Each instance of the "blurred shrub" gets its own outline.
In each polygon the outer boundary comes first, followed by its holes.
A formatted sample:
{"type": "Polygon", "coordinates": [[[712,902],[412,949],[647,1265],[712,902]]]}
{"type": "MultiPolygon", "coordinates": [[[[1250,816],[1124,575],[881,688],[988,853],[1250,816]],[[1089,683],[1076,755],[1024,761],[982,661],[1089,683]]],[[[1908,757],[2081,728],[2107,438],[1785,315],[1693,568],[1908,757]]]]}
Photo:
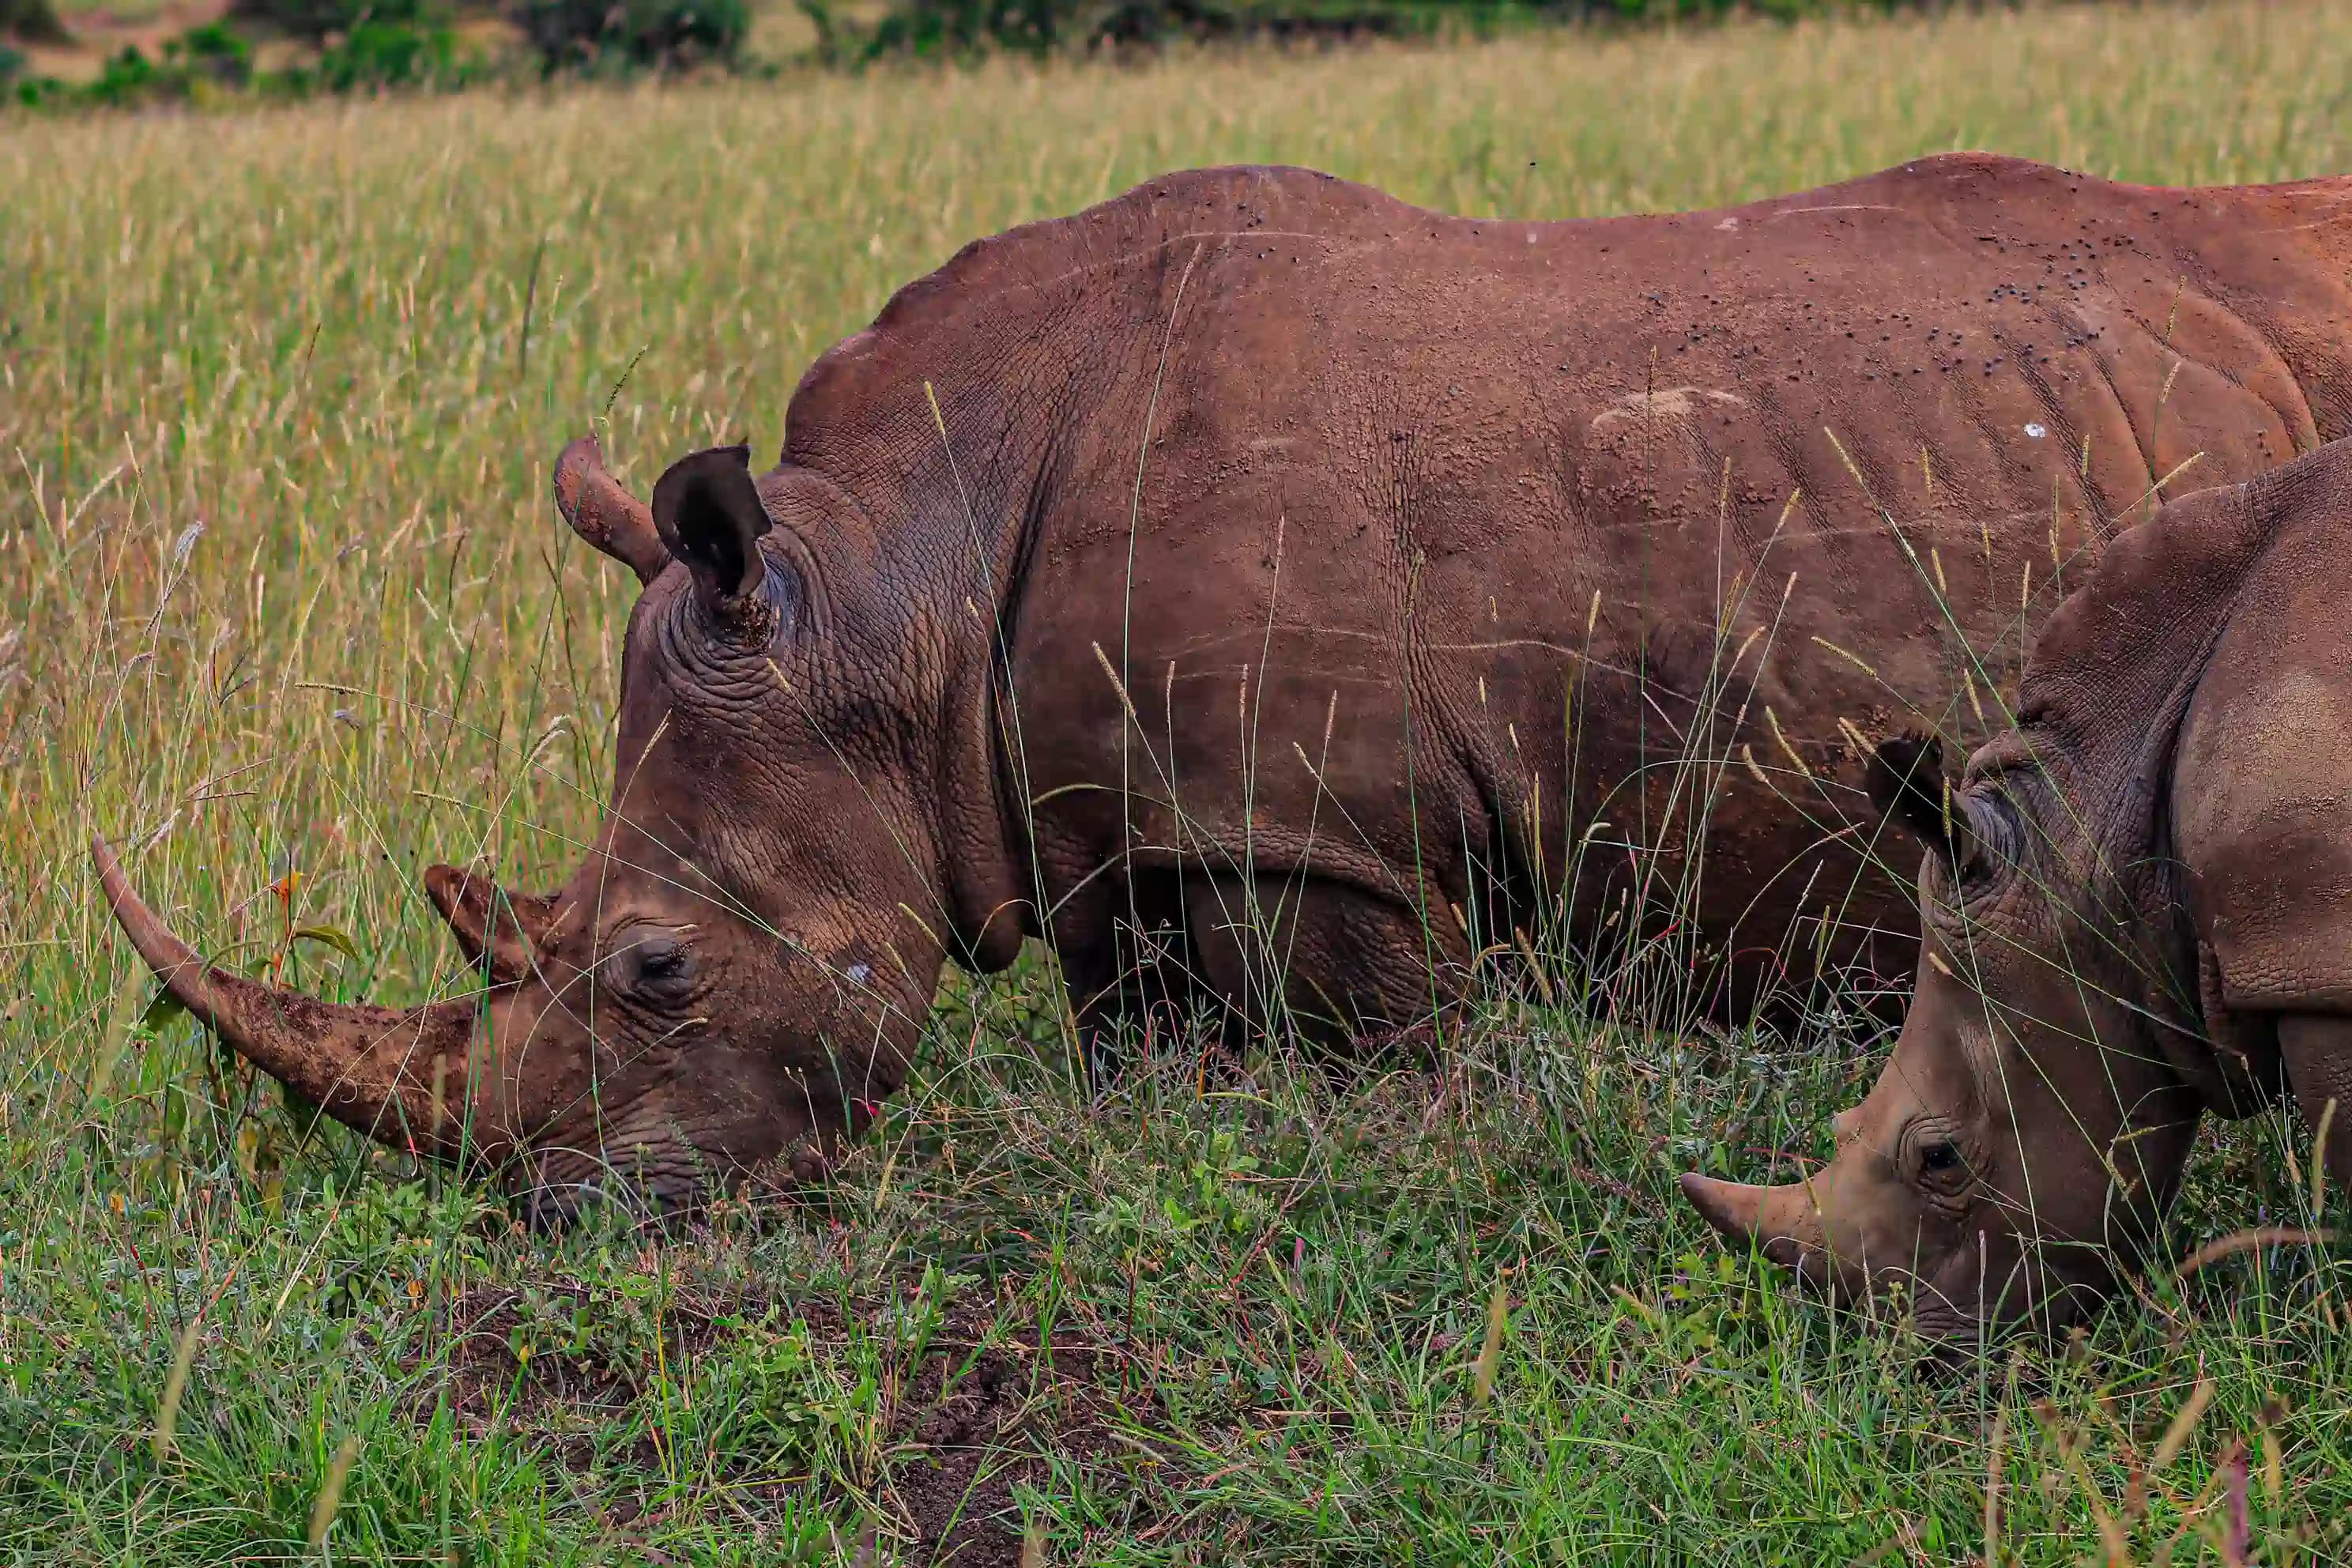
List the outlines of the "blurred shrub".
{"type": "MultiPolygon", "coordinates": [[[[26,41],[48,43],[66,42],[69,37],[49,0],[0,0],[0,37],[14,37],[26,41]]],[[[18,54],[16,68],[21,69],[22,57],[18,54]]],[[[5,75],[0,73],[0,82],[5,82],[5,75]]]]}
{"type": "Polygon", "coordinates": [[[1790,17],[1841,11],[1927,8],[1937,0],[889,0],[882,17],[863,30],[843,21],[829,0],[795,0],[818,30],[821,51],[837,58],[897,54],[966,53],[998,47],[1038,55],[1062,49],[1145,45],[1182,38],[1412,36],[1452,30],[1482,30],[1544,21],[1698,19],[1742,13],[1790,17]]]}
{"type": "Polygon", "coordinates": [[[82,86],[80,92],[89,101],[111,107],[177,95],[184,85],[176,74],[161,68],[134,46],[127,46],[105,61],[99,77],[82,86]]]}
{"type": "Polygon", "coordinates": [[[257,85],[278,96],[299,96],[317,91],[348,92],[406,87],[462,85],[482,74],[481,63],[463,56],[451,25],[451,0],[234,0],[230,15],[239,21],[299,38],[318,49],[315,60],[271,73],[257,85]]]}
{"type": "Polygon", "coordinates": [[[547,69],[675,68],[703,63],[739,64],[751,18],[748,0],[516,0],[511,13],[547,69]]]}
{"type": "Polygon", "coordinates": [[[441,84],[458,85],[462,76],[455,36],[446,26],[421,26],[410,21],[362,20],[325,47],[315,68],[319,85],[331,91],[348,92],[384,88],[441,84]]]}
{"type": "Polygon", "coordinates": [[[431,0],[234,0],[229,16],[240,21],[254,24],[316,44],[332,37],[348,37],[365,26],[423,27],[446,20],[431,0]]]}
{"type": "Polygon", "coordinates": [[[257,72],[250,42],[230,26],[217,22],[193,27],[164,45],[161,60],[152,59],[135,47],[127,47],[105,61],[96,78],[75,84],[47,76],[11,79],[0,61],[0,89],[29,108],[119,107],[209,100],[225,91],[250,90],[281,98],[417,87],[457,87],[477,79],[490,69],[484,62],[460,52],[455,34],[445,26],[362,19],[346,31],[328,35],[311,62],[257,72]]]}
{"type": "Polygon", "coordinates": [[[55,108],[75,101],[73,86],[52,75],[27,75],[18,74],[9,88],[16,102],[22,107],[36,109],[55,108]]]}
{"type": "Polygon", "coordinates": [[[247,85],[252,78],[250,46],[242,37],[217,23],[193,28],[164,44],[162,61],[152,60],[134,46],[127,46],[105,62],[98,77],[75,88],[49,80],[38,84],[37,92],[19,91],[21,100],[31,103],[74,100],[113,107],[189,99],[211,89],[236,89],[247,85]]]}
{"type": "MultiPolygon", "coordinates": [[[[710,65],[745,70],[751,0],[233,0],[228,18],[193,28],[164,46],[160,62],[128,46],[85,83],[27,75],[23,54],[0,45],[0,96],[37,109],[181,101],[244,88],[278,97],[424,87],[454,88],[499,75],[513,66],[463,49],[449,24],[454,5],[497,5],[520,27],[539,71],[613,75],[710,65]],[[308,62],[257,72],[247,26],[310,44],[308,62]]],[[[961,56],[1003,49],[1029,54],[1147,47],[1174,39],[1354,37],[1490,30],[1546,21],[1700,19],[1740,13],[1791,18],[1838,11],[1922,9],[1948,0],[857,0],[853,15],[836,9],[837,0],[793,0],[815,26],[819,58],[842,65],[889,56],[961,56]]],[[[51,0],[0,0],[0,35],[60,36],[51,0]]]]}
{"type": "Polygon", "coordinates": [[[163,47],[167,65],[181,65],[225,87],[242,87],[252,79],[252,50],[248,42],[226,24],[218,21],[193,27],[163,47]]]}

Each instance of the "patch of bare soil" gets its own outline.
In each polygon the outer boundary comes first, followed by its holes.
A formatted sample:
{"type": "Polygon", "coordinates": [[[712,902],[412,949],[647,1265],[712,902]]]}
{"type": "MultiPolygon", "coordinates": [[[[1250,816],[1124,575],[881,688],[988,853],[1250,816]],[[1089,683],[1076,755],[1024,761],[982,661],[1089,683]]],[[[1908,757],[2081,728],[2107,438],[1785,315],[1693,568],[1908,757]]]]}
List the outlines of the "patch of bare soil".
{"type": "Polygon", "coordinates": [[[77,81],[98,75],[105,61],[127,47],[136,47],[151,60],[161,58],[165,43],[194,27],[223,19],[229,11],[231,0],[163,0],[144,5],[135,2],[120,9],[100,5],[80,10],[67,3],[56,6],[69,36],[66,40],[24,47],[31,71],[77,81]]]}
{"type": "Polygon", "coordinates": [[[1018,1563],[1022,1546],[1015,1486],[1042,1484],[1054,1459],[1089,1467],[1134,1450],[1112,1433],[1120,1424],[1156,1426],[1157,1404],[1150,1394],[1121,1393],[1118,1359],[1063,1331],[1046,1346],[1034,1337],[980,1349],[985,1319],[957,1323],[952,1315],[910,1382],[900,1389],[891,1426],[894,1442],[908,1446],[893,1458],[891,1492],[934,1561],[971,1568],[1018,1563]]]}
{"type": "MultiPolygon", "coordinates": [[[[890,1332],[864,1336],[883,1355],[884,1458],[869,1498],[891,1515],[880,1528],[896,1547],[879,1560],[967,1568],[1018,1568],[1024,1545],[1016,1487],[1044,1484],[1056,1463],[1119,1475],[1139,1455],[1138,1440],[1113,1435],[1115,1428],[1159,1430],[1161,1410],[1146,1375],[1067,1324],[1042,1343],[1033,1326],[998,1336],[989,1302],[955,1303],[911,1357],[890,1332]]],[[[552,1297],[579,1310],[589,1302],[583,1286],[541,1287],[536,1305],[510,1289],[478,1289],[452,1303],[446,1380],[423,1395],[446,1397],[460,1423],[479,1434],[497,1425],[539,1437],[558,1462],[578,1473],[595,1460],[598,1430],[624,1414],[651,1387],[653,1366],[614,1363],[594,1354],[515,1353],[513,1331],[552,1297]]],[[[848,1315],[829,1300],[686,1299],[682,1294],[664,1319],[667,1352],[675,1365],[712,1352],[775,1308],[775,1322],[797,1322],[818,1354],[845,1352],[854,1328],[881,1328],[896,1303],[860,1304],[848,1315]]],[[[629,1534],[645,1529],[644,1500],[616,1497],[608,1503],[608,1521],[629,1534]]],[[[659,1473],[661,1458],[649,1435],[630,1457],[647,1471],[659,1473]]]]}

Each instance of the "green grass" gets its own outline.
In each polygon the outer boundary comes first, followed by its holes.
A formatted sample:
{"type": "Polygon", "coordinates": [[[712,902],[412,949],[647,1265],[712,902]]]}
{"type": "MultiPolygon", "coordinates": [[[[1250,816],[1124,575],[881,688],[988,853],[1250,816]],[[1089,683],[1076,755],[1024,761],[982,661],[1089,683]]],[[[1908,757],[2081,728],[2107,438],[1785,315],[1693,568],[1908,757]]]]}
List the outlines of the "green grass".
{"type": "MultiPolygon", "coordinates": [[[[2352,32],[2341,9],[2079,9],[1625,38],[1570,33],[1444,50],[1182,57],[1160,64],[339,105],[204,119],[0,120],[0,1552],[21,1563],[317,1560],[530,1563],[920,1561],[965,1504],[1030,1522],[1045,1563],[1981,1563],[1991,1474],[2003,1562],[2106,1561],[2105,1516],[2134,1563],[2222,1561],[2239,1490],[2254,1562],[2352,1558],[2352,1268],[2283,1248],[2148,1282],[2076,1341],[1928,1368],[1917,1342],[1789,1302],[1673,1201],[1680,1169],[1757,1170],[1754,1150],[1815,1147],[1821,1121],[1867,1084],[1884,1038],[1831,1019],[1798,1041],[1661,1037],[1505,995],[1444,1063],[1350,1078],[1261,1054],[1213,1063],[1181,1047],[1097,1093],[1074,1066],[1034,969],[946,1001],[914,1089],[823,1195],[662,1239],[595,1225],[556,1241],[523,1236],[484,1192],[315,1132],[183,1022],[142,1026],[151,984],[100,905],[83,852],[93,828],[130,847],[142,888],[208,948],[260,963],[284,951],[276,877],[299,868],[290,917],[351,933],[358,957],[304,942],[286,972],[333,994],[411,1001],[465,982],[416,881],[424,864],[486,852],[533,886],[567,863],[608,782],[614,652],[631,584],[553,521],[545,477],[562,438],[593,426],[640,489],[678,451],[740,434],[771,449],[800,369],[970,237],[1095,201],[1165,167],[1240,158],[1311,163],[1457,212],[1551,216],[1700,205],[1800,187],[1945,147],[1989,146],[2146,181],[2258,181],[2346,167],[2352,32]],[[2201,1378],[2215,1395],[2168,1467],[2143,1473],[2201,1378]],[[336,1455],[358,1444],[321,1552],[306,1543],[336,1455]]],[[[2305,1216],[2306,1129],[2273,1119],[2210,1141],[2180,1211],[2182,1242],[2305,1216]]],[[[971,1562],[1015,1560],[1020,1538],[992,1521],[971,1562]]]]}

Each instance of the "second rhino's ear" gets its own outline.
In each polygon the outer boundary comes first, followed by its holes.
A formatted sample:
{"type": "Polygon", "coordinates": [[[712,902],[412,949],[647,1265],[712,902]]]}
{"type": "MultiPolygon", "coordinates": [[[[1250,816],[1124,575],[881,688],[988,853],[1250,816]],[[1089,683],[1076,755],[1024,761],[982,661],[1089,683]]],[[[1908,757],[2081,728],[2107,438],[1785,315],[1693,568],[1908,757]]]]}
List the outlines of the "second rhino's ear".
{"type": "Polygon", "coordinates": [[[1912,734],[1884,740],[1874,748],[1868,766],[1868,787],[1880,814],[1901,824],[1948,861],[1963,879],[1989,869],[2002,851],[1989,809],[1965,793],[1945,772],[1942,742],[1932,734],[1912,734]]]}
{"type": "Polygon", "coordinates": [[[765,572],[757,541],[773,527],[749,472],[749,447],[741,445],[698,451],[672,465],[655,485],[651,508],[656,527],[669,553],[689,568],[704,607],[717,613],[744,600],[759,589],[765,572]]]}

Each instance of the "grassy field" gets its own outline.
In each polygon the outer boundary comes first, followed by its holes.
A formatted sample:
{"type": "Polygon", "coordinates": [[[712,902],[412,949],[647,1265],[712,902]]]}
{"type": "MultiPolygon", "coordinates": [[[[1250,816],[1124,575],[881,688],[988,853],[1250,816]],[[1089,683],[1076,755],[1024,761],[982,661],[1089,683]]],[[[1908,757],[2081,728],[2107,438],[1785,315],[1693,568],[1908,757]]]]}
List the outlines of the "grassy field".
{"type": "MultiPolygon", "coordinates": [[[[1801,1039],[1664,1039],[1510,997],[1443,1064],[1346,1079],[1268,1057],[1211,1071],[1181,1053],[1090,1093],[1034,971],[943,1002],[918,1083],[824,1195],[657,1238],[611,1225],[526,1237],[491,1194],[312,1131],[184,1022],[144,1023],[152,983],[102,910],[83,847],[102,828],[191,936],[336,994],[409,1001],[467,983],[416,881],[424,864],[487,852],[529,887],[568,861],[608,782],[615,651],[630,585],[551,518],[546,470],[563,438],[593,426],[640,492],[670,456],[739,433],[771,450],[801,368],[970,237],[1095,201],[1166,167],[1244,158],[1314,163],[1462,213],[1559,216],[1710,204],[1800,187],[1946,147],[1992,147],[2144,181],[2258,181],[2352,165],[2352,11],[2236,4],[2207,9],[2095,8],[1630,37],[1564,34],[1440,50],[1181,58],[1159,64],[311,107],[225,119],[0,120],[0,1553],[16,1562],[856,1563],[2315,1563],[2352,1558],[2352,1265],[2282,1248],[2144,1284],[2082,1338],[1927,1368],[1916,1342],[1783,1300],[1766,1270],[1720,1255],[1673,1194],[1680,1169],[1754,1170],[1856,1094],[1885,1040],[1832,1018],[1801,1039]]],[[[2307,1219],[2306,1129],[2281,1118],[2210,1139],[2180,1211],[2181,1247],[2257,1222],[2307,1219]]]]}

